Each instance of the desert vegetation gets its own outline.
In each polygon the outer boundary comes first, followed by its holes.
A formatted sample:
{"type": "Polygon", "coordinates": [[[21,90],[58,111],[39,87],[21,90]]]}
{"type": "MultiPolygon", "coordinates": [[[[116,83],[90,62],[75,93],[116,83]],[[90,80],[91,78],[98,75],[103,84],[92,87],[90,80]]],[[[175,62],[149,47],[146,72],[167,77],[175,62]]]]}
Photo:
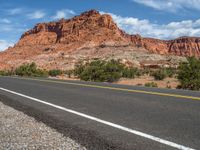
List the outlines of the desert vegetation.
{"type": "Polygon", "coordinates": [[[48,72],[45,70],[37,68],[37,66],[34,62],[29,64],[27,63],[28,64],[24,64],[18,67],[14,70],[7,70],[3,71],[5,70],[0,71],[0,75],[3,76],[9,76],[16,75],[20,76],[35,77],[46,77],[48,76],[48,72]]]}
{"type": "Polygon", "coordinates": [[[1,70],[0,72],[0,76],[10,76],[14,74],[12,71],[7,71],[1,70]]]}
{"type": "Polygon", "coordinates": [[[79,77],[82,80],[88,81],[103,82],[113,82],[119,80],[123,75],[124,65],[115,60],[105,61],[96,60],[94,61],[93,61],[84,65],[83,64],[76,66],[75,71],[75,75],[79,77]]]}
{"type": "Polygon", "coordinates": [[[153,76],[155,80],[162,80],[168,77],[172,78],[173,77],[175,76],[177,72],[176,71],[174,68],[161,68],[163,69],[158,69],[154,71],[153,70],[150,74],[152,75],[150,76],[153,76]]]}
{"type": "Polygon", "coordinates": [[[145,83],[145,87],[158,87],[157,83],[153,82],[147,82],[149,83],[145,83]]]}
{"type": "Polygon", "coordinates": [[[138,83],[134,85],[142,85],[148,87],[159,87],[158,82],[163,82],[168,79],[173,81],[166,81],[165,88],[172,88],[170,82],[175,82],[179,83],[177,88],[193,90],[200,90],[200,59],[192,57],[193,58],[188,58],[188,62],[181,62],[178,68],[161,68],[153,69],[147,68],[141,69],[132,67],[128,67],[123,64],[118,60],[111,60],[107,61],[101,60],[96,60],[89,62],[85,63],[81,62],[77,63],[74,70],[63,70],[55,69],[47,71],[45,70],[39,69],[35,63],[24,64],[12,71],[0,71],[0,76],[8,76],[13,75],[33,77],[45,77],[49,76],[53,77],[62,76],[66,76],[69,78],[77,78],[85,81],[104,82],[116,82],[122,79],[126,79],[139,80],[140,77],[148,77],[153,79],[143,83],[138,83]]]}
{"type": "Polygon", "coordinates": [[[197,59],[193,57],[192,58],[188,58],[188,62],[184,62],[179,65],[178,72],[178,80],[180,81],[180,85],[177,87],[179,88],[193,90],[200,90],[200,59],[197,59]]]}
{"type": "Polygon", "coordinates": [[[138,68],[128,67],[127,67],[118,60],[116,60],[104,61],[96,60],[89,63],[84,64],[86,65],[81,64],[77,65],[74,72],[75,72],[75,75],[81,79],[87,81],[106,82],[115,82],[119,80],[121,78],[135,78],[136,76],[140,76],[141,73],[139,69],[138,68]]]}
{"type": "Polygon", "coordinates": [[[44,70],[37,68],[37,66],[34,62],[30,64],[24,64],[20,66],[17,68],[16,69],[14,73],[15,74],[19,76],[26,76],[31,77],[29,76],[34,77],[44,77],[48,76],[48,72],[45,70],[44,70]]]}
{"type": "Polygon", "coordinates": [[[63,71],[62,71],[58,69],[52,69],[54,70],[49,70],[48,74],[53,77],[55,77],[59,75],[63,74],[63,71]]]}

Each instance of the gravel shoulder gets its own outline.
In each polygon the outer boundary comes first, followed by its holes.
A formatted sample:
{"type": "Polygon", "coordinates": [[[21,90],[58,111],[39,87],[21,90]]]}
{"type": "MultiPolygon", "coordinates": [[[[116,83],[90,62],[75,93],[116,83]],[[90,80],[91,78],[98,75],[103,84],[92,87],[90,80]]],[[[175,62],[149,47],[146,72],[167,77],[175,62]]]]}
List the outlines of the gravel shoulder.
{"type": "Polygon", "coordinates": [[[35,119],[29,116],[28,116],[22,112],[16,110],[0,102],[0,131],[1,129],[0,136],[0,149],[52,149],[81,150],[85,150],[86,148],[80,145],[73,140],[65,136],[41,122],[36,121],[35,119]]]}

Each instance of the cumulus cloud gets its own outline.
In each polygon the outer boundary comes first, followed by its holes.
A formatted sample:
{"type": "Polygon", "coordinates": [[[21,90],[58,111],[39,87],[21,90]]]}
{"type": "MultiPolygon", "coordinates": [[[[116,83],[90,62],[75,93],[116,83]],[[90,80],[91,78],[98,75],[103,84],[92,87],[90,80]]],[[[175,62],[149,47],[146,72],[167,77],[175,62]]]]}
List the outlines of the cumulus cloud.
{"type": "Polygon", "coordinates": [[[10,46],[13,46],[15,44],[11,43],[10,43],[4,40],[0,40],[0,51],[2,51],[6,49],[10,46]]]}
{"type": "Polygon", "coordinates": [[[8,24],[12,22],[8,19],[6,18],[2,18],[4,19],[0,19],[0,23],[4,23],[8,24]]]}
{"type": "MultiPolygon", "coordinates": [[[[194,21],[192,20],[184,20],[180,22],[171,22],[167,24],[159,24],[153,23],[146,19],[141,20],[137,18],[131,17],[122,17],[118,15],[110,13],[107,14],[110,14],[113,18],[116,23],[117,23],[120,28],[130,34],[140,34],[145,37],[151,37],[163,39],[171,39],[176,38],[182,36],[200,36],[200,19],[194,21]]],[[[103,13],[105,12],[100,12],[103,13]]]]}
{"type": "Polygon", "coordinates": [[[76,14],[73,10],[67,9],[63,9],[65,10],[60,10],[56,12],[55,16],[51,17],[56,20],[58,19],[65,18],[69,18],[75,15],[76,14]]]}
{"type": "Polygon", "coordinates": [[[146,6],[151,7],[158,10],[163,10],[167,11],[176,12],[177,10],[184,9],[193,9],[200,10],[199,4],[200,6],[200,0],[131,0],[134,2],[145,5],[146,6]]]}
{"type": "Polygon", "coordinates": [[[19,14],[23,12],[23,9],[21,8],[15,8],[7,10],[7,13],[10,15],[15,15],[19,14]]]}
{"type": "Polygon", "coordinates": [[[34,12],[27,15],[29,19],[40,19],[46,16],[46,13],[44,11],[38,10],[34,12]]]}

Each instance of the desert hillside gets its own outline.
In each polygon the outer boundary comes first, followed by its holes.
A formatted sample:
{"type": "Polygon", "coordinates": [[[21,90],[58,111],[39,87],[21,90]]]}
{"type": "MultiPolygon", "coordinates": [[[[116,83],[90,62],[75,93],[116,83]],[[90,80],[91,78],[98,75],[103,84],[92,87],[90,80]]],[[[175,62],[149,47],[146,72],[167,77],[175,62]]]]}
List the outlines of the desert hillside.
{"type": "Polygon", "coordinates": [[[130,35],[118,28],[110,15],[102,14],[95,10],[91,10],[69,19],[62,19],[56,22],[42,23],[37,24],[34,28],[24,33],[16,44],[5,51],[0,53],[0,69],[8,69],[15,68],[24,63],[36,62],[39,67],[46,69],[72,69],[77,62],[82,61],[87,61],[98,58],[107,60],[112,59],[120,59],[124,64],[131,65],[138,67],[145,66],[176,66],[180,61],[184,61],[186,56],[193,56],[200,57],[200,38],[194,37],[181,37],[177,39],[167,41],[150,38],[144,38],[139,35],[130,35]]]}

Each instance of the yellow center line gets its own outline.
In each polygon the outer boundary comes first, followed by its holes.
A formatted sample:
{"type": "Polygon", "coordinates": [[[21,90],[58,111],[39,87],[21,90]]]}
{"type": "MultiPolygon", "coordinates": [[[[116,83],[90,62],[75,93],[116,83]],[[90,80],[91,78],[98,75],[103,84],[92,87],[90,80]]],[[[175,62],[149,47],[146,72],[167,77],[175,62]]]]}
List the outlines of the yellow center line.
{"type": "Polygon", "coordinates": [[[200,100],[200,97],[189,96],[176,94],[163,93],[159,92],[146,91],[142,90],[137,90],[121,88],[106,86],[96,85],[88,84],[76,83],[59,81],[51,80],[39,79],[27,78],[11,77],[13,78],[29,80],[34,80],[43,82],[56,83],[72,85],[80,86],[85,87],[90,87],[94,88],[107,89],[119,91],[123,91],[137,93],[148,94],[153,95],[164,96],[180,98],[195,100],[200,100]]]}

